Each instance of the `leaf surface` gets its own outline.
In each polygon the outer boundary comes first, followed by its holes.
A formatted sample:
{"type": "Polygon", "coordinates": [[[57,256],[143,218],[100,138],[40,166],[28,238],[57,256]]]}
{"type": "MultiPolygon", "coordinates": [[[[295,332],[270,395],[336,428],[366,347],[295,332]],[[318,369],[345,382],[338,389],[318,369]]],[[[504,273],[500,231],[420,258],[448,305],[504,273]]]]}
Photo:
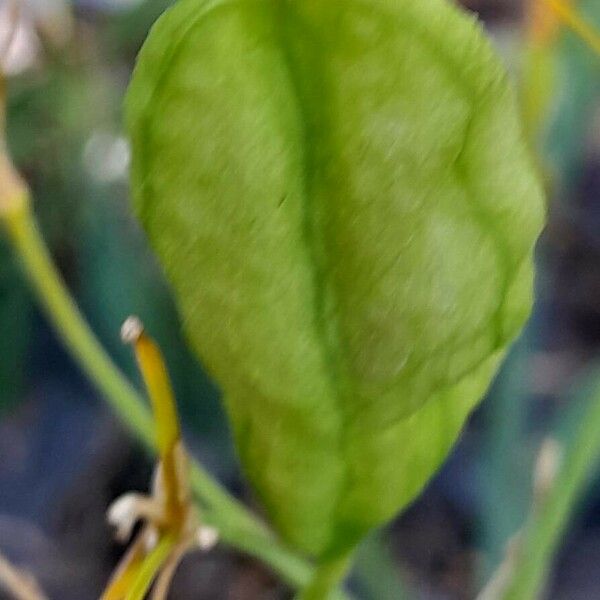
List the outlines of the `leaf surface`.
{"type": "Polygon", "coordinates": [[[516,336],[531,309],[532,249],[543,223],[543,199],[523,142],[512,90],[499,63],[474,19],[443,0],[236,0],[183,0],[158,21],[141,53],[126,103],[133,148],[132,182],[136,209],[174,290],[189,340],[222,388],[242,462],[274,523],[287,539],[312,555],[331,556],[344,551],[415,498],[451,449],[469,413],[483,395],[509,342],[516,336]]]}

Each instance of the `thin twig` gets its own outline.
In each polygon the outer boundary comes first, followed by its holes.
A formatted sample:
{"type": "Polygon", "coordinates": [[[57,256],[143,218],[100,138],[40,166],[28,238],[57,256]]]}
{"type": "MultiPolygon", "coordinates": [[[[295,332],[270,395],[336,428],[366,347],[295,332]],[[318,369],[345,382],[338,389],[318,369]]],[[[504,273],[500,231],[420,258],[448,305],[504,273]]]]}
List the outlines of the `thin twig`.
{"type": "MultiPolygon", "coordinates": [[[[547,437],[542,443],[536,462],[533,475],[533,496],[531,514],[536,515],[542,508],[549,494],[553,487],[561,465],[563,452],[562,447],[554,437],[547,437]]],[[[488,583],[477,597],[477,600],[502,600],[508,591],[519,563],[523,548],[525,531],[520,530],[508,542],[504,559],[488,583]]]]}
{"type": "Polygon", "coordinates": [[[34,579],[30,574],[23,572],[12,565],[5,557],[0,554],[0,589],[2,589],[12,596],[16,600],[47,600],[47,596],[43,593],[34,579]]]}
{"type": "Polygon", "coordinates": [[[585,386],[581,396],[587,399],[587,408],[581,419],[578,430],[561,452],[560,463],[557,474],[552,485],[532,512],[523,531],[518,557],[503,600],[519,600],[537,597],[546,580],[556,551],[575,508],[577,502],[589,481],[590,476],[600,460],[600,383],[596,376],[591,383],[585,386]]]}
{"type": "Polygon", "coordinates": [[[193,544],[180,544],[166,562],[157,578],[156,582],[152,591],[152,600],[166,600],[171,586],[172,581],[176,571],[186,554],[193,548],[193,544]]]}

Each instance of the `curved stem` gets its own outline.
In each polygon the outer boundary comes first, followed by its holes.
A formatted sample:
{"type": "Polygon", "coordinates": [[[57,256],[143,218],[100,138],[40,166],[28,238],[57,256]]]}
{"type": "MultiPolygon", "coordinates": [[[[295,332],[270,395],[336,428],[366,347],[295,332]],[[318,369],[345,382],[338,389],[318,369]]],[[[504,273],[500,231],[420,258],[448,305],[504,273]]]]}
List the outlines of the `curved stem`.
{"type": "MultiPolygon", "coordinates": [[[[5,226],[14,249],[22,261],[26,273],[48,318],[76,361],[102,394],[129,430],[149,448],[154,448],[154,426],[150,412],[141,396],[120,371],[102,347],[77,308],[49,254],[31,211],[27,193],[23,192],[9,201],[6,196],[0,204],[0,219],[5,226]]],[[[224,541],[266,562],[288,583],[295,587],[303,587],[311,578],[312,566],[280,543],[265,525],[232,496],[198,463],[192,465],[191,483],[194,495],[202,506],[206,521],[218,529],[224,541]]]]}
{"type": "Polygon", "coordinates": [[[27,197],[23,197],[2,211],[2,217],[14,249],[16,250],[41,304],[64,343],[87,375],[96,386],[130,430],[148,446],[152,446],[154,442],[154,428],[151,415],[140,395],[113,363],[89,328],[68,292],[59,273],[53,263],[32,216],[27,197]]]}
{"type": "Polygon", "coordinates": [[[526,528],[510,582],[503,596],[504,600],[520,600],[536,598],[543,586],[555,553],[574,510],[578,499],[589,480],[589,476],[600,460],[600,386],[596,385],[593,396],[570,446],[566,449],[559,473],[544,500],[534,511],[526,528]]]}

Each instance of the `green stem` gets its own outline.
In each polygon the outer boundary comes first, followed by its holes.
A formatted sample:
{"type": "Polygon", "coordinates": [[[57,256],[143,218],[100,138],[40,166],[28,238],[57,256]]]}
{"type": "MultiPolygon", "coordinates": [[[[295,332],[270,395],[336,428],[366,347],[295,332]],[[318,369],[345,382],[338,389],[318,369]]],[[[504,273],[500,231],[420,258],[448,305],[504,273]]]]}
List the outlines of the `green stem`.
{"type": "Polygon", "coordinates": [[[204,521],[218,529],[221,539],[232,546],[261,560],[281,576],[286,583],[295,588],[301,589],[309,583],[313,575],[314,567],[276,539],[273,533],[250,513],[234,498],[223,489],[198,463],[193,462],[191,472],[191,488],[198,502],[205,506],[205,492],[209,491],[211,496],[220,499],[210,506],[206,506],[202,516],[204,521]],[[227,517],[236,514],[234,519],[227,517]]]}
{"type": "MultiPolygon", "coordinates": [[[[154,426],[150,412],[141,396],[125,377],[104,350],[78,310],[49,254],[31,211],[28,196],[24,194],[1,207],[0,214],[14,249],[19,256],[32,286],[51,323],[75,359],[124,423],[148,448],[155,448],[154,426]]],[[[204,510],[205,519],[219,530],[224,541],[266,562],[290,585],[301,588],[311,580],[312,566],[281,544],[264,524],[259,521],[239,502],[234,498],[198,463],[192,465],[191,484],[195,495],[204,510]]]]}
{"type": "Polygon", "coordinates": [[[417,596],[403,576],[402,571],[395,558],[390,547],[388,535],[382,531],[377,531],[361,543],[353,569],[354,579],[358,588],[364,597],[373,600],[407,600],[417,596]]]}
{"type": "Polygon", "coordinates": [[[534,511],[526,528],[513,575],[510,583],[504,596],[504,600],[530,600],[538,597],[550,569],[551,563],[579,498],[600,458],[600,388],[596,384],[592,399],[584,414],[578,431],[564,454],[559,473],[544,502],[534,511]]]}
{"type": "Polygon", "coordinates": [[[148,591],[152,585],[156,577],[175,546],[177,540],[172,537],[164,537],[145,559],[140,569],[139,573],[130,590],[128,590],[125,600],[144,600],[147,596],[148,591]]]}
{"type": "Polygon", "coordinates": [[[119,371],[103,349],[87,325],[65,287],[59,274],[50,257],[30,212],[28,199],[24,198],[2,212],[2,216],[11,241],[21,260],[31,283],[48,317],[70,351],[87,375],[94,383],[129,429],[148,446],[154,446],[154,427],[150,413],[136,390],[119,371]]]}
{"type": "Polygon", "coordinates": [[[338,588],[343,581],[347,573],[351,563],[351,556],[347,555],[321,564],[316,569],[310,582],[298,595],[296,600],[340,600],[343,596],[339,596],[338,588]]]}

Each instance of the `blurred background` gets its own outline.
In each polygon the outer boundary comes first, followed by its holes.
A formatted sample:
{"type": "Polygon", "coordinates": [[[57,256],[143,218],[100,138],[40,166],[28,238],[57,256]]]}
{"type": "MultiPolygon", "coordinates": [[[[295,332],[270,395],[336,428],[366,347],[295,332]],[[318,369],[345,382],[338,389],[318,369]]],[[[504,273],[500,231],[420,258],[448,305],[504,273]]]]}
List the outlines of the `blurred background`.
{"type": "MultiPolygon", "coordinates": [[[[548,435],[567,441],[586,401],[585,388],[600,375],[600,81],[600,59],[572,32],[532,27],[523,0],[471,0],[464,4],[480,14],[520,86],[526,123],[550,192],[549,225],[539,248],[538,298],[535,314],[484,403],[471,420],[459,445],[422,497],[400,519],[365,543],[351,582],[357,597],[365,600],[414,599],[470,600],[503,558],[507,542],[523,523],[531,502],[531,475],[539,445],[548,435]]],[[[132,379],[139,383],[129,349],[120,346],[119,326],[128,314],[139,314],[166,353],[192,452],[235,493],[252,505],[253,498],[242,482],[216,389],[186,348],[168,290],[140,230],[129,214],[127,177],[129,150],[122,128],[122,98],[138,51],[152,23],[171,2],[162,0],[26,0],[17,31],[3,64],[10,77],[9,140],[15,159],[34,191],[36,212],[46,239],[70,289],[106,347],[132,379]]],[[[146,490],[154,464],[123,430],[67,354],[39,310],[4,239],[0,235],[0,553],[33,574],[52,600],[97,599],[123,549],[114,543],[104,517],[107,505],[119,494],[133,489],[146,490]]],[[[290,598],[290,592],[255,561],[223,547],[205,555],[191,554],[179,569],[170,597],[174,599],[247,600],[290,598]]],[[[600,599],[600,476],[580,503],[552,573],[546,597],[556,600],[600,599]]],[[[587,19],[600,28],[600,1],[578,2],[587,19]]],[[[8,0],[0,0],[0,41],[9,30],[8,0]]]]}

